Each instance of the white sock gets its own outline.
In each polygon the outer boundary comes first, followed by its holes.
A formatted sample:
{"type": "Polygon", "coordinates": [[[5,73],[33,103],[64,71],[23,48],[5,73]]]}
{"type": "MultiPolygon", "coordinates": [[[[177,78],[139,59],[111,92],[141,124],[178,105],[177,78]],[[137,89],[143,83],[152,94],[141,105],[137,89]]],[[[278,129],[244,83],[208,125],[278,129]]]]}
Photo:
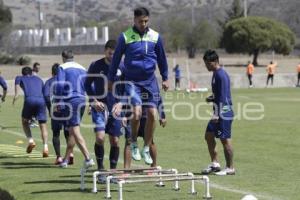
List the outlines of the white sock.
{"type": "Polygon", "coordinates": [[[34,143],[34,141],[32,137],[28,138],[29,143],[34,143]]]}
{"type": "Polygon", "coordinates": [[[144,150],[145,152],[149,152],[150,149],[149,146],[145,145],[147,146],[144,146],[144,150]]]}
{"type": "Polygon", "coordinates": [[[44,144],[44,150],[48,150],[48,144],[44,144]]]}

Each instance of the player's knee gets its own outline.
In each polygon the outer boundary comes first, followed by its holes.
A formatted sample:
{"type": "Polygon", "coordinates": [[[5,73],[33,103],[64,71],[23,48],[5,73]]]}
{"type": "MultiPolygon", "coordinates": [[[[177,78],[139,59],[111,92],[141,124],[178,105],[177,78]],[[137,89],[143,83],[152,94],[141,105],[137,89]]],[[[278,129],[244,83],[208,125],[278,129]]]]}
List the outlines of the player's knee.
{"type": "Polygon", "coordinates": [[[104,145],[104,138],[98,137],[97,137],[95,142],[99,145],[104,145]]]}
{"type": "Polygon", "coordinates": [[[22,118],[22,121],[23,125],[29,125],[30,120],[28,119],[22,118]]]}
{"type": "Polygon", "coordinates": [[[110,141],[110,145],[116,147],[120,146],[119,145],[119,141],[118,137],[113,137],[115,138],[111,138],[110,141]]]}
{"type": "Polygon", "coordinates": [[[205,135],[205,140],[208,142],[214,141],[214,134],[209,132],[206,132],[205,135]]]}

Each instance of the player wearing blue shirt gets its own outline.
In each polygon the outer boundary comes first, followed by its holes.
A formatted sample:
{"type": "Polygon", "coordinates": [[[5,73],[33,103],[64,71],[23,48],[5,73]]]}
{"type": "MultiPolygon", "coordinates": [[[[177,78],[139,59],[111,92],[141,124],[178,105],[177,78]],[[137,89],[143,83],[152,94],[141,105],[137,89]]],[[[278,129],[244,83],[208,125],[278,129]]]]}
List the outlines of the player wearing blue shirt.
{"type": "MultiPolygon", "coordinates": [[[[138,148],[137,141],[140,119],[142,115],[142,104],[147,107],[147,121],[146,126],[144,148],[142,151],[142,155],[145,159],[145,163],[151,165],[153,162],[149,152],[149,147],[152,141],[153,135],[155,128],[155,123],[156,109],[159,97],[159,89],[155,75],[156,63],[158,66],[162,79],[162,86],[165,91],[169,88],[168,79],[168,67],[165,53],[160,35],[155,31],[148,27],[149,17],[149,12],[145,7],[141,7],[134,10],[134,25],[119,36],[118,43],[114,54],[111,68],[109,70],[109,89],[112,90],[112,83],[116,75],[122,57],[124,54],[124,70],[123,70],[125,81],[129,81],[133,84],[126,84],[126,88],[125,90],[130,98],[130,102],[133,106],[133,118],[131,119],[132,133],[132,142],[131,146],[132,158],[135,160],[141,160],[141,156],[138,148]]],[[[120,105],[119,108],[114,110],[120,110],[120,105]]]]}
{"type": "Polygon", "coordinates": [[[74,146],[75,146],[75,141],[83,154],[85,158],[84,164],[84,168],[88,168],[94,165],[94,161],[91,158],[84,139],[80,131],[80,124],[85,108],[85,91],[84,84],[86,76],[86,69],[78,63],[74,62],[74,58],[72,50],[64,50],[62,53],[63,64],[59,66],[58,71],[57,78],[54,91],[55,96],[54,97],[55,101],[57,101],[55,106],[57,110],[64,110],[67,125],[69,128],[69,135],[68,144],[64,160],[60,166],[64,168],[68,166],[69,158],[74,146]]]}
{"type": "MultiPolygon", "coordinates": [[[[52,66],[52,77],[46,81],[44,86],[44,90],[43,92],[47,108],[48,108],[49,114],[51,118],[51,127],[53,135],[52,140],[53,145],[57,158],[56,156],[55,164],[57,165],[61,164],[63,160],[61,156],[60,149],[60,130],[62,129],[64,130],[64,134],[66,141],[67,142],[69,134],[68,129],[68,127],[66,127],[66,123],[64,120],[60,120],[58,119],[63,117],[63,113],[61,112],[55,111],[51,109],[53,98],[53,91],[55,82],[57,78],[57,73],[59,65],[60,64],[56,63],[52,66]]],[[[68,164],[73,164],[73,155],[71,155],[68,164]]]]}
{"type": "Polygon", "coordinates": [[[180,83],[181,75],[181,71],[179,65],[178,64],[174,67],[173,71],[175,74],[175,90],[179,90],[180,88],[180,83]]]}
{"type": "MultiPolygon", "coordinates": [[[[1,101],[4,102],[6,97],[7,91],[7,86],[6,82],[2,76],[0,76],[0,86],[2,87],[3,91],[2,95],[0,94],[1,101]]],[[[1,75],[1,70],[0,73],[1,75]]]]}
{"type": "Polygon", "coordinates": [[[116,44],[116,40],[110,40],[106,42],[104,51],[105,57],[94,62],[89,67],[85,84],[86,90],[89,97],[92,110],[91,112],[92,116],[92,120],[95,125],[95,129],[94,129],[96,136],[94,148],[95,153],[98,167],[98,170],[103,170],[104,168],[103,162],[104,156],[104,145],[105,133],[109,134],[110,147],[111,145],[109,158],[110,162],[110,169],[116,169],[119,156],[119,136],[122,135],[121,128],[122,127],[121,120],[114,118],[111,113],[112,107],[115,102],[115,98],[111,92],[107,92],[107,84],[108,82],[107,77],[116,44]]]}
{"type": "Polygon", "coordinates": [[[32,136],[29,124],[30,120],[34,117],[38,120],[44,147],[43,150],[43,157],[48,157],[48,144],[47,146],[48,135],[46,123],[47,119],[46,112],[46,106],[45,101],[43,95],[43,89],[44,85],[42,80],[38,77],[32,75],[32,69],[29,67],[22,67],[22,76],[17,76],[15,80],[15,95],[13,99],[13,106],[19,95],[20,87],[24,93],[24,103],[22,113],[22,123],[24,132],[29,142],[27,149],[27,153],[31,153],[33,149],[36,145],[32,137],[32,136]]]}
{"type": "Polygon", "coordinates": [[[208,174],[213,172],[217,175],[235,175],[235,170],[233,167],[233,151],[231,139],[231,126],[233,119],[234,114],[232,108],[232,104],[230,86],[230,79],[227,73],[219,64],[219,58],[217,53],[213,50],[207,50],[204,55],[203,59],[208,70],[213,72],[212,83],[212,89],[213,95],[206,99],[207,102],[213,102],[214,106],[214,113],[212,118],[209,122],[206,130],[205,137],[207,144],[212,163],[207,168],[202,171],[203,174],[208,174]],[[216,147],[216,142],[215,138],[219,138],[221,141],[223,146],[226,163],[226,167],[220,171],[220,165],[218,161],[216,147]]]}

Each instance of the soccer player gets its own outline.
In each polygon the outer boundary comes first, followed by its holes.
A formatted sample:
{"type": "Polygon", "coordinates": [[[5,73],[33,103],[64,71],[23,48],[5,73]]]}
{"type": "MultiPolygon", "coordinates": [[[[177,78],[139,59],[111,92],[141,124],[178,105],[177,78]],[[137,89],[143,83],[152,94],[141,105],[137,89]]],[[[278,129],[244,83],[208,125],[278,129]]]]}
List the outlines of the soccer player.
{"type": "Polygon", "coordinates": [[[32,71],[34,76],[35,74],[37,76],[39,72],[40,68],[40,63],[36,62],[33,64],[32,71]]]}
{"type": "Polygon", "coordinates": [[[207,70],[213,72],[212,83],[212,87],[213,97],[207,98],[207,102],[213,102],[214,106],[214,110],[212,118],[209,122],[206,130],[205,137],[208,147],[209,152],[211,159],[211,163],[206,169],[202,170],[202,174],[207,174],[215,172],[216,175],[235,175],[235,170],[233,166],[233,149],[231,139],[231,126],[233,119],[234,114],[232,108],[232,104],[230,86],[230,79],[227,73],[219,64],[219,58],[217,53],[213,50],[207,50],[204,55],[203,59],[205,63],[207,70]],[[220,171],[220,165],[218,161],[217,153],[216,148],[216,142],[215,138],[219,138],[223,146],[226,163],[226,167],[220,171]]]}
{"type": "Polygon", "coordinates": [[[1,101],[4,102],[6,97],[7,91],[7,84],[3,77],[1,75],[1,70],[0,72],[0,86],[2,87],[3,91],[2,95],[0,95],[1,101]]]}
{"type": "Polygon", "coordinates": [[[35,147],[36,145],[32,136],[29,124],[29,122],[34,116],[38,120],[42,139],[44,147],[43,148],[43,157],[48,157],[48,135],[46,123],[47,119],[46,112],[46,106],[45,101],[43,95],[43,89],[44,85],[42,80],[36,76],[32,76],[32,69],[29,67],[22,67],[22,76],[17,76],[15,80],[15,94],[13,100],[13,105],[14,105],[19,95],[20,88],[22,88],[24,95],[24,103],[22,113],[22,123],[24,132],[27,138],[29,143],[26,152],[30,154],[35,147]]]}
{"type": "Polygon", "coordinates": [[[85,159],[84,164],[84,168],[88,168],[94,165],[94,161],[91,158],[84,139],[81,134],[80,129],[80,125],[81,119],[84,113],[85,105],[85,91],[84,84],[86,76],[86,69],[78,63],[74,62],[74,58],[72,50],[64,50],[62,53],[63,64],[59,66],[58,71],[57,78],[54,91],[56,104],[55,106],[58,111],[64,109],[66,120],[67,125],[69,128],[69,136],[67,148],[65,156],[63,161],[60,166],[64,168],[68,167],[69,158],[74,147],[76,142],[79,148],[83,154],[85,159]]]}
{"type": "Polygon", "coordinates": [[[173,70],[173,71],[175,74],[175,90],[180,90],[180,86],[181,72],[180,66],[177,64],[176,65],[173,70]]]}
{"type": "MultiPolygon", "coordinates": [[[[142,152],[146,164],[151,165],[153,162],[149,151],[149,147],[152,141],[155,128],[156,109],[159,97],[159,87],[155,75],[156,63],[158,65],[162,79],[162,87],[165,91],[169,88],[168,77],[168,66],[165,53],[160,35],[155,31],[148,27],[149,19],[149,12],[147,8],[139,7],[134,10],[134,26],[120,34],[115,52],[113,58],[112,65],[109,71],[109,90],[112,90],[112,86],[123,54],[125,55],[124,60],[124,70],[123,70],[125,81],[131,82],[131,84],[126,84],[125,89],[128,93],[127,96],[130,96],[130,102],[133,106],[133,117],[131,120],[132,140],[131,147],[132,158],[135,160],[141,160],[141,156],[137,144],[137,138],[141,116],[142,116],[142,103],[147,109],[147,117],[145,131],[145,140],[142,152]]],[[[114,107],[114,112],[120,111],[122,106],[118,105],[114,107]]]]}
{"type": "MultiPolygon", "coordinates": [[[[95,125],[95,129],[94,129],[96,138],[94,148],[97,163],[98,167],[98,170],[104,170],[103,160],[104,158],[104,147],[105,133],[109,134],[110,148],[110,153],[109,157],[110,163],[110,169],[116,169],[119,156],[119,136],[122,135],[121,128],[122,127],[121,120],[113,117],[111,113],[112,107],[115,101],[115,97],[113,96],[111,92],[107,92],[107,79],[108,71],[110,67],[112,59],[113,54],[115,50],[116,44],[116,40],[110,40],[106,42],[104,51],[105,57],[94,62],[89,67],[85,84],[85,87],[90,100],[90,104],[92,108],[91,115],[92,113],[92,120],[95,125]]],[[[100,182],[105,182],[104,180],[100,180],[100,182]]]]}
{"type": "MultiPolygon", "coordinates": [[[[60,120],[58,119],[63,117],[63,113],[58,111],[51,110],[51,106],[53,98],[53,92],[55,80],[57,79],[57,73],[59,65],[58,63],[54,63],[52,67],[52,77],[45,82],[44,90],[43,92],[47,108],[48,108],[49,114],[51,118],[51,127],[53,135],[52,140],[53,145],[56,155],[55,165],[57,165],[61,164],[63,160],[61,156],[60,147],[60,132],[62,128],[64,130],[64,134],[67,144],[68,136],[69,136],[68,127],[66,127],[66,123],[64,120],[60,120]]],[[[73,164],[73,155],[71,155],[69,159],[69,163],[67,164],[73,164]]]]}
{"type": "Polygon", "coordinates": [[[275,71],[277,64],[276,62],[274,63],[271,61],[269,65],[267,65],[267,69],[266,69],[268,74],[266,84],[266,88],[268,85],[270,79],[271,81],[271,85],[273,85],[273,83],[275,71]]]}
{"type": "Polygon", "coordinates": [[[297,81],[297,85],[295,86],[299,87],[300,85],[299,86],[300,80],[300,63],[297,67],[297,75],[298,73],[297,81]]]}
{"type": "Polygon", "coordinates": [[[252,88],[253,86],[252,78],[254,70],[254,66],[249,60],[247,67],[247,71],[246,72],[248,77],[249,83],[249,87],[252,88]]]}

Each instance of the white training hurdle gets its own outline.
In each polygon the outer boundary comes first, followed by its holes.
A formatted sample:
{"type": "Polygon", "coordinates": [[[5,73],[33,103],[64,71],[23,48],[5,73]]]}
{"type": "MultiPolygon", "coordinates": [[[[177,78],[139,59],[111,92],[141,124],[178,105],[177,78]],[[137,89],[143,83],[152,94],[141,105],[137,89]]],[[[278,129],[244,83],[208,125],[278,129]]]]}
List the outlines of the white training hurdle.
{"type": "MultiPolygon", "coordinates": [[[[144,183],[151,182],[156,182],[161,180],[166,182],[171,181],[185,181],[194,180],[192,181],[199,180],[204,180],[205,186],[205,193],[203,197],[203,199],[212,199],[212,196],[210,195],[209,184],[209,178],[206,176],[201,176],[197,177],[193,177],[179,178],[174,177],[176,178],[156,179],[158,180],[152,179],[134,180],[123,180],[125,179],[118,181],[119,190],[118,188],[119,194],[119,200],[123,200],[123,185],[126,184],[144,183]]],[[[196,194],[196,191],[195,191],[191,194],[196,194]]]]}
{"type": "Polygon", "coordinates": [[[105,171],[87,171],[85,168],[81,169],[81,180],[80,189],[83,190],[85,189],[85,174],[88,172],[93,172],[93,184],[92,193],[98,193],[97,186],[97,177],[100,175],[106,175],[106,198],[111,200],[111,180],[113,179],[117,181],[119,188],[119,200],[123,200],[123,185],[126,184],[143,183],[152,182],[156,182],[159,187],[164,187],[164,181],[169,182],[174,180],[174,190],[176,191],[180,190],[179,185],[179,181],[191,181],[191,188],[190,193],[194,195],[197,194],[195,187],[195,180],[203,180],[205,187],[205,193],[203,197],[205,199],[212,199],[212,196],[210,195],[209,182],[209,178],[206,176],[194,176],[194,174],[190,172],[184,173],[180,173],[175,169],[163,169],[160,167],[154,167],[150,168],[141,168],[121,169],[117,169],[105,171]]]}
{"type": "MultiPolygon", "coordinates": [[[[162,182],[163,180],[163,178],[170,177],[176,177],[174,178],[182,177],[186,176],[192,178],[194,177],[194,174],[190,172],[187,173],[183,173],[179,174],[178,173],[172,174],[162,174],[144,175],[131,175],[126,177],[120,176],[108,176],[106,179],[106,198],[110,199],[111,198],[110,187],[110,181],[113,179],[117,179],[119,183],[120,181],[129,179],[146,180],[140,178],[147,178],[147,180],[151,180],[155,178],[156,182],[162,182]]],[[[191,180],[191,192],[192,194],[196,194],[194,184],[194,180],[191,180]]],[[[175,182],[173,190],[178,191],[180,190],[179,185],[177,180],[174,180],[175,182]]],[[[176,171],[177,173],[177,170],[176,171]]]]}
{"type": "MultiPolygon", "coordinates": [[[[166,171],[167,170],[162,170],[160,166],[156,167],[144,168],[139,168],[121,169],[117,169],[105,171],[94,171],[86,170],[85,168],[81,168],[80,173],[80,188],[81,190],[85,190],[85,174],[88,172],[94,172],[95,174],[95,176],[100,175],[109,175],[120,174],[129,173],[133,174],[140,173],[162,173],[162,171],[166,171]]],[[[94,192],[94,191],[95,190],[91,191],[94,192]]],[[[176,170],[175,168],[174,170],[176,170]]],[[[93,175],[94,177],[94,174],[93,175]]]]}

